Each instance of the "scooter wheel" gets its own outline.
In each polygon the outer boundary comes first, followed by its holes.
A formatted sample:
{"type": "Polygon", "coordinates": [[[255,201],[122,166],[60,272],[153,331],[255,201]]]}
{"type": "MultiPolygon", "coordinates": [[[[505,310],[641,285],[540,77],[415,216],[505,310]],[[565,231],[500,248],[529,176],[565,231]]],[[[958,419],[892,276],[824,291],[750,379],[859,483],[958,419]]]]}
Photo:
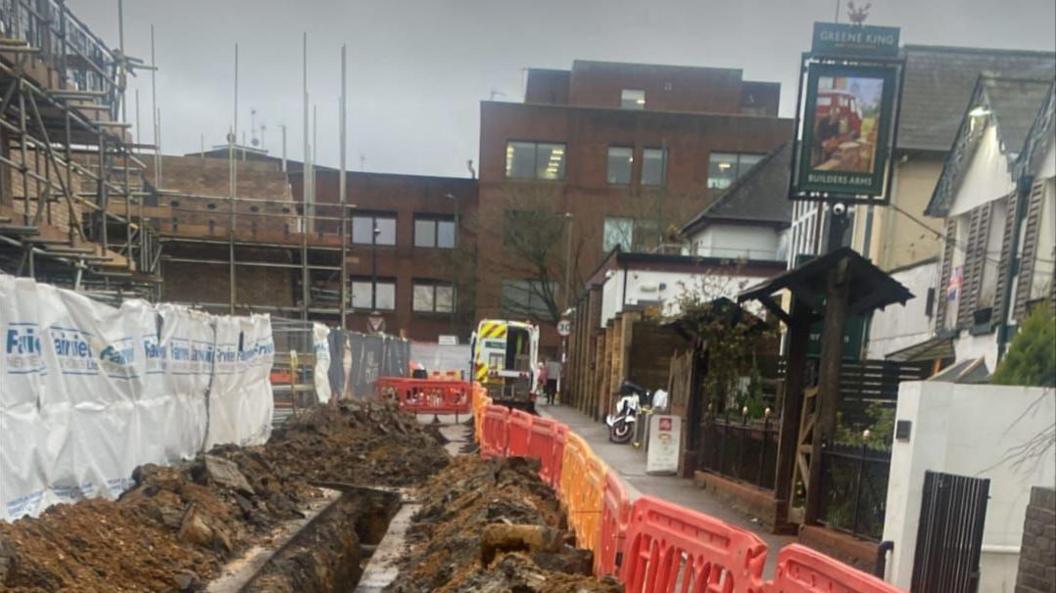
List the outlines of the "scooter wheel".
{"type": "Polygon", "coordinates": [[[614,443],[621,444],[629,443],[633,436],[634,430],[633,425],[622,421],[617,421],[610,429],[609,440],[614,443]]]}

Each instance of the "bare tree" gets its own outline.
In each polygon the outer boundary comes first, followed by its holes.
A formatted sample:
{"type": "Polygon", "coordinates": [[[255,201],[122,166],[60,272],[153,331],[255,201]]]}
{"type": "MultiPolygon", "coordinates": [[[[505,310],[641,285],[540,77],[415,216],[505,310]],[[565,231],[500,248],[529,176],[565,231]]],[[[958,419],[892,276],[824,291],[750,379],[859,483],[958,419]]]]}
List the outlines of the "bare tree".
{"type": "Polygon", "coordinates": [[[501,297],[501,308],[510,317],[527,319],[540,323],[557,323],[568,304],[567,293],[571,288],[582,284],[584,271],[579,264],[586,245],[584,234],[576,230],[577,221],[572,215],[564,211],[559,187],[546,184],[525,184],[509,188],[502,197],[504,214],[500,231],[502,248],[479,253],[481,269],[499,270],[504,279],[501,297]]]}

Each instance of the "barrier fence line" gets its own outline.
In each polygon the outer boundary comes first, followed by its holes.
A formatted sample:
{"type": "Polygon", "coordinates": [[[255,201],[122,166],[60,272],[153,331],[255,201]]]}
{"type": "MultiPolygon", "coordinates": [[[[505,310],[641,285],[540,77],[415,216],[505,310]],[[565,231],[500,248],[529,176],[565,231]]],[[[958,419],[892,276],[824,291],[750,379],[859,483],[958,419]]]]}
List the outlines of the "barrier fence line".
{"type": "Polygon", "coordinates": [[[400,409],[414,414],[466,414],[472,412],[473,385],[468,382],[445,377],[421,379],[398,377],[379,377],[374,385],[379,399],[396,401],[400,409]]]}
{"type": "Polygon", "coordinates": [[[901,589],[801,545],[791,544],[778,551],[778,568],[773,580],[765,582],[762,575],[769,549],[757,535],[702,513],[650,496],[641,496],[632,504],[619,476],[597,457],[586,442],[562,423],[493,404],[479,383],[472,384],[469,409],[473,412],[476,438],[483,458],[514,456],[532,457],[540,461],[539,477],[553,489],[565,507],[569,523],[580,547],[593,551],[596,576],[616,576],[624,585],[627,593],[710,592],[743,593],[905,593],[901,589]]]}

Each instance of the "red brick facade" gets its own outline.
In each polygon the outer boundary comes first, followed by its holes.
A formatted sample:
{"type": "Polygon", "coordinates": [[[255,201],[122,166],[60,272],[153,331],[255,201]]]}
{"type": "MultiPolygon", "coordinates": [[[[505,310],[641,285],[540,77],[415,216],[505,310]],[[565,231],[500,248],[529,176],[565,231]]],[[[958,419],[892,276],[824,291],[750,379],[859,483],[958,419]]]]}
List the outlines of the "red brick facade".
{"type": "MultiPolygon", "coordinates": [[[[570,73],[550,70],[530,70],[526,95],[528,103],[483,102],[481,106],[480,169],[480,254],[476,295],[477,317],[502,316],[501,284],[516,266],[503,252],[505,212],[528,200],[545,203],[555,215],[555,224],[572,224],[574,244],[561,248],[558,259],[570,256],[573,286],[598,265],[603,256],[603,233],[605,217],[654,218],[659,226],[680,225],[709,203],[718,192],[707,187],[709,154],[715,152],[767,153],[792,136],[792,120],[768,116],[742,114],[748,94],[754,107],[776,115],[779,84],[742,82],[739,70],[577,62],[570,73]],[[564,179],[550,181],[507,179],[507,142],[528,141],[565,144],[564,179]],[[642,151],[648,147],[666,150],[666,170],[661,188],[641,186],[642,151]],[[608,147],[633,147],[634,160],[629,184],[608,184],[608,147]],[[646,90],[645,109],[619,109],[622,88],[646,90]]],[[[544,343],[552,347],[557,341],[553,331],[544,331],[544,343]]]]}

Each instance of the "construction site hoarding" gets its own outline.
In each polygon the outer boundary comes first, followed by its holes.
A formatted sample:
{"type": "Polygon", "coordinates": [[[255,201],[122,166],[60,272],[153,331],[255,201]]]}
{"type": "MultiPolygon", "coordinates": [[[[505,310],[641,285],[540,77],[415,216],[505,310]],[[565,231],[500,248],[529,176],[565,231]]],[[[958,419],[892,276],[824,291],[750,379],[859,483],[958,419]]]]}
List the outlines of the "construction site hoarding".
{"type": "Polygon", "coordinates": [[[274,351],[269,316],[234,317],[216,316],[173,305],[153,305],[141,300],[126,301],[118,308],[104,305],[72,291],[0,274],[0,328],[3,338],[0,383],[0,520],[36,515],[52,504],[99,496],[115,498],[129,486],[134,468],[146,463],[164,464],[194,457],[195,453],[219,444],[255,445],[264,443],[270,435],[273,402],[268,376],[274,351]]]}

